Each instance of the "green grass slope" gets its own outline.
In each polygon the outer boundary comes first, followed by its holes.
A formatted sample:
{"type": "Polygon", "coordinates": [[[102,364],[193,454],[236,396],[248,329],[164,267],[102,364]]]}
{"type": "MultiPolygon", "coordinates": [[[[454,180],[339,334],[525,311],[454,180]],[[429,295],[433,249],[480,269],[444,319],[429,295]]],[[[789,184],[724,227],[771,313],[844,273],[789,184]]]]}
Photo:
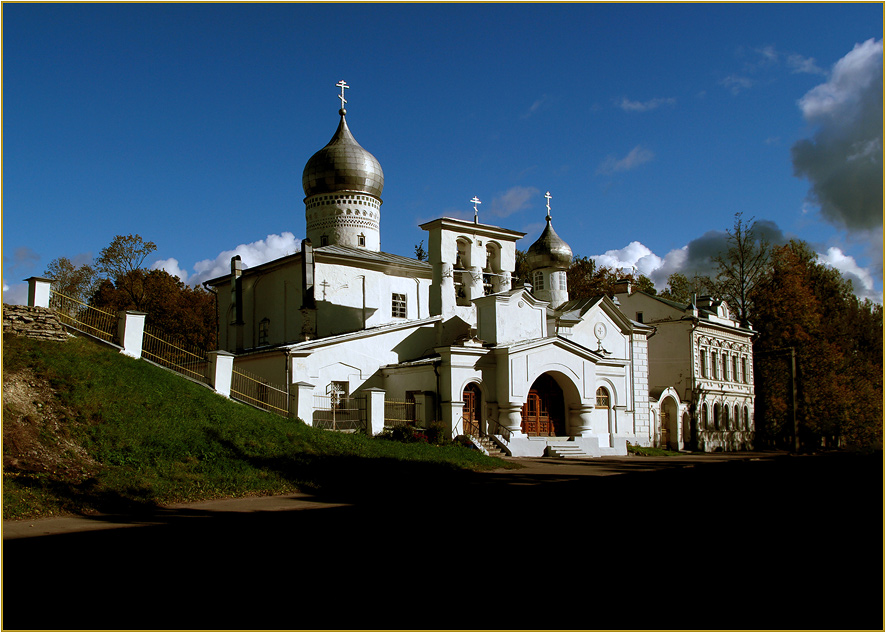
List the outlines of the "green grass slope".
{"type": "Polygon", "coordinates": [[[427,482],[444,482],[465,472],[504,467],[507,463],[456,445],[406,444],[359,435],[316,430],[295,419],[287,419],[238,404],[170,372],[80,337],[56,343],[3,335],[3,518],[28,518],[60,514],[133,511],[165,504],[235,496],[280,494],[297,490],[339,495],[365,495],[375,487],[417,489],[427,482]]]}

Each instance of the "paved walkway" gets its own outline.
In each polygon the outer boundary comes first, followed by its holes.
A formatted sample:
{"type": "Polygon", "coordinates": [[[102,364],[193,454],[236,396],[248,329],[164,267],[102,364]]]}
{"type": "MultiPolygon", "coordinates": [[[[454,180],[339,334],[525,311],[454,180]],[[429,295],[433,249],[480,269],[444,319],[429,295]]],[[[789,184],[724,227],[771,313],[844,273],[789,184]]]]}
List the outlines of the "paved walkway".
{"type": "MultiPolygon", "coordinates": [[[[224,499],[171,505],[147,516],[115,516],[111,515],[77,516],[3,521],[2,539],[13,539],[88,531],[166,524],[172,515],[177,519],[205,516],[211,513],[243,513],[307,510],[346,506],[350,504],[320,501],[313,495],[304,493],[292,493],[286,495],[224,499]]],[[[557,479],[575,480],[580,478],[617,475],[632,472],[667,470],[691,467],[697,464],[768,459],[786,454],[778,452],[693,454],[663,457],[643,457],[631,456],[576,459],[536,458],[505,458],[523,467],[519,469],[503,469],[478,474],[481,478],[486,475],[500,483],[502,479],[512,479],[513,483],[528,484],[543,481],[547,483],[557,479]]]]}

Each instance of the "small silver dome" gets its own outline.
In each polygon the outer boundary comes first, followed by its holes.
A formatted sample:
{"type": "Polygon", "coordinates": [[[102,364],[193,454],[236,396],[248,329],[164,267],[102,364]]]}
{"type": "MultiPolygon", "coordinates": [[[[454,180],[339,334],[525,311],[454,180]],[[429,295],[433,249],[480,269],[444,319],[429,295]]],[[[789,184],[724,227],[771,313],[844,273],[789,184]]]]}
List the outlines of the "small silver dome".
{"type": "Polygon", "coordinates": [[[338,128],[329,143],[310,158],[303,171],[303,187],[306,197],[322,193],[333,193],[343,191],[366,193],[380,198],[384,185],[384,175],[379,162],[373,155],[361,147],[350,132],[345,119],[345,111],[340,110],[341,118],[338,128]]]}
{"type": "Polygon", "coordinates": [[[529,248],[527,252],[527,263],[531,271],[543,268],[554,268],[566,270],[571,263],[573,253],[568,244],[557,235],[552,226],[551,216],[546,216],[547,224],[540,237],[529,248]]]}

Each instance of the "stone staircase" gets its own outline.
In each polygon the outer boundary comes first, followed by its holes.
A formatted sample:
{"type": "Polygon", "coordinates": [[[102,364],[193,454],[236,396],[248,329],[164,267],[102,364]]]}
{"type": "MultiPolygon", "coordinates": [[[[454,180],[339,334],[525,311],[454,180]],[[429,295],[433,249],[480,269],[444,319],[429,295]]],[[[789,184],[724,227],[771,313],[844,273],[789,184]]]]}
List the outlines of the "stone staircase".
{"type": "Polygon", "coordinates": [[[485,436],[477,439],[476,441],[491,457],[507,457],[508,455],[501,448],[501,447],[489,438],[485,436]]]}
{"type": "Polygon", "coordinates": [[[556,458],[569,459],[577,459],[590,457],[581,446],[569,441],[549,441],[545,452],[547,456],[556,458]]]}

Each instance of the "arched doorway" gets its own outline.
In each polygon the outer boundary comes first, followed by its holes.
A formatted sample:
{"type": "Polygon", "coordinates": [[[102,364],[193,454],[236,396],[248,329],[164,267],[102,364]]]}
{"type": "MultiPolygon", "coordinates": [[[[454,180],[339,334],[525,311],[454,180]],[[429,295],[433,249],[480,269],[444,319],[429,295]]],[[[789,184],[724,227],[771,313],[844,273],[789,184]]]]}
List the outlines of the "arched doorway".
{"type": "Polygon", "coordinates": [[[660,425],[660,447],[667,448],[677,449],[679,444],[679,433],[678,426],[679,422],[677,405],[675,401],[672,397],[667,397],[662,403],[660,409],[661,416],[660,425]]]}
{"type": "Polygon", "coordinates": [[[481,410],[482,404],[480,387],[475,383],[469,383],[463,391],[463,432],[479,439],[481,428],[481,410]]]}
{"type": "Polygon", "coordinates": [[[543,374],[536,379],[531,388],[523,406],[521,428],[522,432],[530,436],[542,436],[549,437],[566,435],[566,423],[563,391],[554,379],[549,375],[543,374]]]}

